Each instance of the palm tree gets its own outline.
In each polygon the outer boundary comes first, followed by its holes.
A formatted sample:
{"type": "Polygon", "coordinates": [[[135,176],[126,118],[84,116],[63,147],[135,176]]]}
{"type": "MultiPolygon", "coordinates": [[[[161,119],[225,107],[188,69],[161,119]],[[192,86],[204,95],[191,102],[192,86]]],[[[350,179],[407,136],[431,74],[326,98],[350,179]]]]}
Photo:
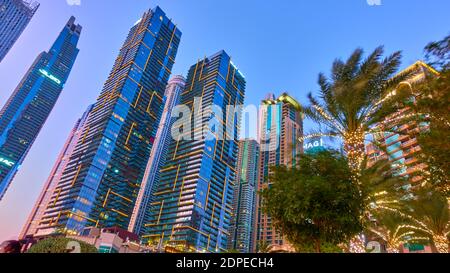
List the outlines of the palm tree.
{"type": "Polygon", "coordinates": [[[337,137],[343,140],[345,151],[349,159],[349,165],[358,177],[365,154],[365,142],[367,135],[373,133],[374,125],[381,121],[396,109],[396,103],[401,98],[396,90],[401,83],[408,79],[410,71],[396,75],[401,62],[401,53],[397,52],[382,60],[381,59],[384,52],[383,47],[379,47],[363,61],[363,49],[356,49],[347,61],[337,60],[333,64],[330,79],[320,73],[318,82],[320,86],[319,99],[309,93],[310,106],[304,109],[305,115],[319,124],[324,129],[312,133],[300,140],[321,136],[337,137]]]}
{"type": "Polygon", "coordinates": [[[413,242],[427,241],[428,238],[420,237],[417,236],[413,228],[409,225],[403,224],[405,220],[397,214],[393,213],[384,213],[381,215],[377,215],[377,221],[367,228],[369,232],[377,236],[386,243],[386,249],[388,253],[399,253],[400,248],[405,244],[413,242]]]}
{"type": "Polygon", "coordinates": [[[407,188],[409,181],[405,178],[396,175],[393,170],[389,161],[385,159],[386,160],[379,160],[371,166],[368,166],[366,159],[363,164],[365,166],[361,171],[361,175],[359,179],[361,187],[361,194],[365,197],[366,213],[367,218],[370,219],[374,214],[378,215],[381,210],[388,211],[398,210],[404,207],[401,201],[402,200],[409,197],[409,192],[407,188]]]}
{"type": "MultiPolygon", "coordinates": [[[[408,180],[404,178],[395,175],[390,163],[388,160],[381,160],[370,166],[368,166],[367,160],[364,160],[362,164],[364,166],[360,171],[359,181],[360,189],[360,194],[364,197],[365,212],[363,217],[363,221],[366,227],[370,226],[373,222],[378,220],[377,218],[387,212],[397,211],[404,207],[401,200],[409,196],[407,188],[408,180]]],[[[361,233],[361,235],[354,237],[344,249],[349,252],[354,253],[365,253],[366,251],[365,237],[361,233]]]]}
{"type": "Polygon", "coordinates": [[[421,192],[412,200],[407,201],[406,204],[407,209],[399,213],[403,216],[410,220],[411,224],[408,227],[429,236],[433,243],[436,249],[440,253],[448,253],[449,251],[450,220],[449,203],[447,199],[438,192],[431,191],[433,192],[421,192]]]}
{"type": "Polygon", "coordinates": [[[258,253],[269,253],[271,251],[272,247],[265,241],[260,241],[258,245],[257,250],[258,253]]]}

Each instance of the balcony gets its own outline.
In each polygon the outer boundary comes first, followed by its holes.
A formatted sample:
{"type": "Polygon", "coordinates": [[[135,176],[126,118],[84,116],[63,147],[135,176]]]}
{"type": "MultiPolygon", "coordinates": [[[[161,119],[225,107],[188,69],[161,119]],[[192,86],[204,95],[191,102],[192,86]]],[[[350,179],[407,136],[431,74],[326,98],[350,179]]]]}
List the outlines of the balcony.
{"type": "Polygon", "coordinates": [[[418,144],[417,140],[415,138],[406,142],[402,143],[402,147],[405,148],[407,148],[413,145],[414,145],[418,144]]]}
{"type": "Polygon", "coordinates": [[[406,165],[410,165],[419,161],[418,160],[417,158],[410,158],[412,159],[407,159],[405,162],[406,165]]]}

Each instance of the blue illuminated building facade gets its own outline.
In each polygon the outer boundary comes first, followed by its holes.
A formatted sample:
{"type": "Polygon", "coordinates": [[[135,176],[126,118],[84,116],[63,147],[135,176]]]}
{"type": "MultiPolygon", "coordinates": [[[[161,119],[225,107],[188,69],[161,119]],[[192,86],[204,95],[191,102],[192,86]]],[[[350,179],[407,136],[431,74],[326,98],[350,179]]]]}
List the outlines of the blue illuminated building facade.
{"type": "Polygon", "coordinates": [[[2,61],[12,47],[23,32],[38,9],[40,5],[36,2],[33,2],[21,0],[0,0],[0,62],[2,61]]]}
{"type": "Polygon", "coordinates": [[[235,187],[233,203],[233,212],[231,232],[231,244],[229,248],[237,250],[242,253],[251,253],[255,247],[255,238],[254,229],[256,218],[256,202],[258,179],[259,144],[255,139],[240,140],[237,167],[237,179],[235,187]]]}
{"type": "Polygon", "coordinates": [[[181,37],[181,32],[159,7],[146,12],[142,17],[131,29],[121,49],[110,74],[93,108],[90,112],[79,139],[63,171],[58,183],[54,189],[36,232],[37,237],[55,233],[72,234],[80,234],[89,227],[105,228],[116,227],[127,230],[155,139],[163,109],[163,97],[177,53],[181,37]]]}
{"type": "Polygon", "coordinates": [[[81,137],[83,137],[82,133],[88,117],[94,105],[90,105],[80,119],[76,122],[65,143],[43,188],[23,228],[19,238],[23,239],[30,236],[33,236],[36,232],[45,211],[51,201],[55,187],[58,187],[62,173],[66,167],[69,159],[72,155],[75,146],[81,137]]]}
{"type": "Polygon", "coordinates": [[[180,75],[175,75],[169,82],[165,92],[164,101],[165,106],[153,148],[148,162],[146,171],[136,203],[129,227],[129,230],[139,235],[145,234],[146,232],[144,225],[148,220],[150,210],[149,208],[155,188],[154,185],[158,183],[160,178],[160,170],[164,167],[168,151],[168,147],[172,138],[171,130],[174,120],[172,117],[172,112],[179,103],[181,94],[184,90],[185,86],[185,78],[180,75]]]}
{"type": "Polygon", "coordinates": [[[236,174],[240,120],[239,112],[230,113],[226,107],[242,105],[244,101],[246,83],[245,78],[232,62],[230,57],[225,51],[221,51],[198,62],[191,67],[187,77],[185,90],[181,96],[181,104],[187,106],[188,111],[180,113],[172,131],[179,128],[181,135],[171,141],[166,164],[161,171],[161,177],[154,194],[149,222],[144,224],[148,233],[143,236],[145,240],[169,251],[208,252],[223,252],[227,250],[230,236],[234,186],[236,182],[236,174]]]}
{"type": "Polygon", "coordinates": [[[57,101],[66,82],[79,52],[77,45],[82,29],[80,25],[75,24],[75,18],[72,16],[66,25],[51,48],[48,52],[43,52],[38,56],[21,81],[0,112],[0,199],[3,197],[8,187],[16,174],[49,115],[57,101]]]}

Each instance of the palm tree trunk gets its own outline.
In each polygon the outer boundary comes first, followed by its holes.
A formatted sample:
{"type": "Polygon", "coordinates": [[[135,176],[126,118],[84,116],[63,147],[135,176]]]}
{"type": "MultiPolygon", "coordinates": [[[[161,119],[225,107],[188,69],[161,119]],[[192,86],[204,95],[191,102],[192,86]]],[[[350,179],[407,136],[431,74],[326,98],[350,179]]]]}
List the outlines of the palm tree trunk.
{"type": "Polygon", "coordinates": [[[433,241],[438,252],[441,253],[449,253],[449,242],[446,236],[440,235],[436,235],[434,236],[433,237],[433,241]]]}
{"type": "Polygon", "coordinates": [[[365,155],[365,143],[364,139],[365,135],[362,130],[358,130],[354,132],[348,132],[344,137],[344,148],[348,158],[349,166],[355,175],[355,180],[359,180],[362,165],[365,155]]]}
{"type": "Polygon", "coordinates": [[[320,240],[316,240],[315,243],[315,247],[316,253],[321,253],[321,244],[320,240]]]}
{"type": "Polygon", "coordinates": [[[350,241],[349,246],[349,252],[352,253],[366,253],[366,248],[364,240],[361,235],[357,235],[350,241]]]}

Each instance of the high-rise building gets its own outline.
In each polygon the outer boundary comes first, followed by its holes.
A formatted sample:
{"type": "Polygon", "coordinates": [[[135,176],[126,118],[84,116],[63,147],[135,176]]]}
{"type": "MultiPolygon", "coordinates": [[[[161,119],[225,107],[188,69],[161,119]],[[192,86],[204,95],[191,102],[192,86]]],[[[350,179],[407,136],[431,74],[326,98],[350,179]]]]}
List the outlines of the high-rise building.
{"type": "Polygon", "coordinates": [[[22,163],[36,138],[57,101],[62,90],[68,78],[79,51],[77,45],[82,29],[80,25],[75,24],[75,18],[71,17],[48,52],[43,52],[38,56],[0,112],[0,199],[1,199],[22,163]]]}
{"type": "Polygon", "coordinates": [[[49,205],[49,202],[61,178],[62,172],[65,169],[77,143],[82,136],[82,132],[88,116],[94,105],[90,105],[81,118],[76,123],[74,127],[71,131],[67,139],[45,184],[43,189],[40,194],[30,215],[21,232],[20,238],[25,238],[26,236],[35,234],[40,221],[44,212],[49,205]]]}
{"type": "MultiPolygon", "coordinates": [[[[303,117],[301,113],[301,105],[292,97],[285,93],[277,99],[273,94],[269,94],[262,104],[260,111],[258,135],[260,147],[258,184],[258,192],[267,188],[273,183],[269,179],[271,172],[271,167],[283,165],[293,168],[296,164],[296,160],[299,154],[303,152],[303,144],[297,140],[303,135],[303,117]]],[[[276,230],[270,217],[263,213],[262,208],[262,201],[258,194],[257,199],[257,210],[256,208],[257,219],[255,226],[256,231],[255,234],[256,248],[259,244],[264,243],[274,247],[289,247],[289,245],[280,233],[276,230]]]]}
{"type": "Polygon", "coordinates": [[[231,231],[230,249],[235,249],[242,253],[249,253],[253,251],[255,247],[254,237],[254,229],[256,214],[256,201],[258,178],[259,143],[255,140],[247,139],[239,141],[239,150],[237,164],[237,175],[233,201],[233,213],[231,231]]]}
{"type": "Polygon", "coordinates": [[[2,61],[24,30],[40,6],[37,2],[33,2],[21,0],[0,0],[0,62],[2,61]]]}
{"type": "Polygon", "coordinates": [[[129,231],[133,232],[140,235],[145,234],[145,230],[144,223],[148,221],[149,213],[149,205],[155,189],[154,185],[157,184],[160,178],[160,170],[164,166],[171,138],[172,137],[171,130],[174,121],[172,118],[172,112],[175,106],[179,105],[181,93],[184,91],[185,83],[185,77],[178,75],[172,78],[169,82],[164,97],[165,105],[158,131],[156,137],[154,147],[153,147],[141,187],[131,219],[129,227],[129,231]]]}
{"type": "Polygon", "coordinates": [[[62,233],[71,235],[80,234],[89,227],[109,228],[114,227],[128,229],[131,216],[136,201],[156,135],[163,108],[163,98],[165,90],[177,52],[181,36],[181,32],[159,7],[145,13],[131,29],[121,49],[110,74],[97,101],[92,109],[82,130],[82,136],[77,142],[46,208],[40,220],[35,236],[44,236],[51,233],[62,233]]]}
{"type": "MultiPolygon", "coordinates": [[[[420,184],[423,179],[420,173],[427,168],[426,164],[420,162],[419,157],[421,149],[416,137],[419,132],[428,128],[428,124],[419,124],[415,121],[412,121],[406,117],[411,114],[411,109],[405,108],[388,117],[382,122],[377,125],[378,132],[373,136],[376,143],[371,143],[367,145],[366,150],[370,165],[375,164],[378,160],[385,159],[389,160],[393,169],[397,175],[408,178],[413,186],[420,184]]],[[[435,76],[439,73],[423,62],[418,61],[401,73],[412,72],[411,78],[400,84],[405,85],[412,89],[414,95],[419,95],[415,87],[418,83],[422,82],[429,76],[435,76]]]]}
{"type": "Polygon", "coordinates": [[[152,202],[149,222],[144,224],[148,233],[142,237],[151,243],[181,251],[206,252],[222,252],[227,249],[231,222],[233,190],[236,180],[236,172],[240,118],[239,111],[226,111],[235,106],[242,106],[244,100],[246,83],[245,78],[232,62],[230,57],[225,51],[221,51],[196,63],[189,70],[185,90],[181,96],[181,104],[186,106],[171,130],[182,134],[171,141],[165,167],[161,171],[161,178],[156,188],[152,202]]]}

